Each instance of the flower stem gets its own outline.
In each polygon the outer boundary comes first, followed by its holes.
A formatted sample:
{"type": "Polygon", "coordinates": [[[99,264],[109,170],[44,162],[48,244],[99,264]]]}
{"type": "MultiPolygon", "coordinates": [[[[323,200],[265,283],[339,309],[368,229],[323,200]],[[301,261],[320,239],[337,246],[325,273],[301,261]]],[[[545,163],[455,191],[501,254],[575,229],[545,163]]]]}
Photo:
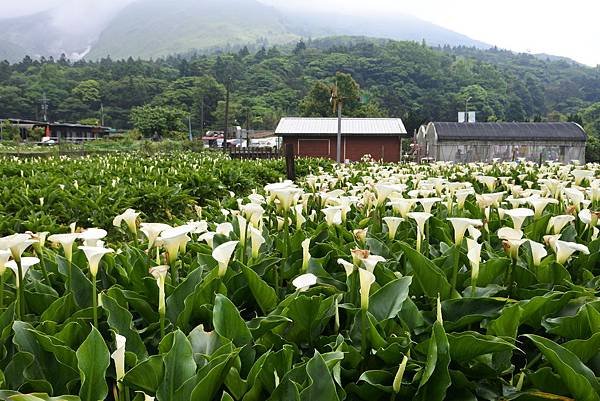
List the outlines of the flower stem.
{"type": "Polygon", "coordinates": [[[18,319],[22,321],[24,314],[24,292],[23,283],[21,278],[23,277],[22,270],[22,263],[20,260],[17,262],[18,270],[18,276],[17,281],[19,284],[17,288],[18,302],[18,319]]]}
{"type": "Polygon", "coordinates": [[[0,309],[3,309],[4,307],[4,274],[0,275],[0,309]]]}
{"type": "Polygon", "coordinates": [[[161,339],[165,337],[165,318],[164,313],[160,313],[159,316],[160,327],[160,331],[161,339]]]}
{"type": "Polygon", "coordinates": [[[52,286],[50,281],[46,266],[45,261],[43,257],[43,251],[40,251],[38,255],[40,260],[40,264],[44,278],[44,280],[48,286],[52,286]]]}
{"type": "Polygon", "coordinates": [[[364,362],[366,357],[367,351],[367,327],[366,329],[367,321],[367,317],[366,310],[365,310],[361,308],[361,353],[363,356],[363,360],[364,362]]]}
{"type": "Polygon", "coordinates": [[[174,284],[174,286],[177,286],[179,282],[179,270],[178,261],[176,260],[171,263],[172,277],[174,284]]]}
{"type": "Polygon", "coordinates": [[[460,251],[457,247],[457,252],[458,254],[454,261],[451,279],[451,284],[452,292],[457,289],[456,288],[457,280],[460,255],[460,251]]]}
{"type": "Polygon", "coordinates": [[[94,326],[97,330],[98,328],[98,316],[97,307],[98,309],[97,300],[97,294],[96,277],[92,275],[92,294],[93,314],[93,318],[94,326]]]}
{"type": "Polygon", "coordinates": [[[72,291],[72,270],[71,272],[72,266],[72,262],[69,260],[67,260],[67,293],[71,293],[72,291]]]}

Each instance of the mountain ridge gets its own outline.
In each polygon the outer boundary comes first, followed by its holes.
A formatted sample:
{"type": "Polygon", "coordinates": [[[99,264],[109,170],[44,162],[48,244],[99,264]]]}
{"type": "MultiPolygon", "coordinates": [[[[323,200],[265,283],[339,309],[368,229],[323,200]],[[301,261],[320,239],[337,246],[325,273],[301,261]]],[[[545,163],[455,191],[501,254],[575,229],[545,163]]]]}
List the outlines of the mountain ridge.
{"type": "Polygon", "coordinates": [[[472,46],[483,48],[491,46],[461,34],[411,16],[397,16],[381,18],[322,13],[296,12],[264,4],[256,0],[138,0],[123,7],[103,24],[93,25],[75,35],[67,29],[63,17],[59,24],[53,21],[53,9],[28,16],[0,20],[4,29],[0,33],[0,57],[13,62],[21,59],[26,55],[36,58],[43,57],[58,57],[63,53],[70,58],[77,59],[85,55],[86,59],[92,60],[109,56],[116,59],[132,57],[149,59],[196,51],[207,51],[234,46],[266,46],[288,44],[302,39],[343,35],[364,36],[398,40],[423,40],[432,45],[472,46]],[[42,25],[31,21],[48,21],[42,25]]]}

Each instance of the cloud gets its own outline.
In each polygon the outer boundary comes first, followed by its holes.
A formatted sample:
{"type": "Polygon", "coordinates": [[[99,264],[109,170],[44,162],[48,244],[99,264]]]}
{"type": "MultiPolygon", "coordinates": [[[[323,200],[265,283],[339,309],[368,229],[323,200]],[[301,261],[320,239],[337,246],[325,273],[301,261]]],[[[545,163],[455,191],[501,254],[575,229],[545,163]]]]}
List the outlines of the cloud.
{"type": "MultiPolygon", "coordinates": [[[[392,16],[396,14],[408,14],[488,43],[492,43],[504,48],[519,51],[542,52],[570,57],[591,65],[600,64],[600,25],[596,20],[600,12],[600,2],[585,0],[500,0],[493,1],[471,0],[326,0],[258,0],[275,7],[303,11],[315,11],[340,14],[377,15],[392,16]]],[[[75,35],[89,35],[100,30],[112,15],[135,0],[0,0],[2,7],[0,18],[25,15],[41,11],[51,10],[53,24],[75,35]]]]}
{"type": "Polygon", "coordinates": [[[115,14],[135,0],[112,0],[108,1],[88,0],[62,0],[59,5],[51,9],[52,21],[53,25],[70,34],[83,34],[98,33],[110,20],[115,14]]]}

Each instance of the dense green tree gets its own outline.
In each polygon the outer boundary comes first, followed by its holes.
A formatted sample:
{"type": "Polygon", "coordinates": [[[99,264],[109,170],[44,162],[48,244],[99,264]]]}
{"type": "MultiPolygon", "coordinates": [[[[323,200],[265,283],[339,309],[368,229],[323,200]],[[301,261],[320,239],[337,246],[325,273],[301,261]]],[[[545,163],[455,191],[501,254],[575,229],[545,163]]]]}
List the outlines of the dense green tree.
{"type": "Polygon", "coordinates": [[[99,119],[102,102],[105,124],[119,128],[132,128],[132,108],[146,105],[173,108],[191,114],[193,127],[199,127],[203,119],[207,128],[223,129],[223,105],[226,84],[231,88],[232,118],[244,126],[249,121],[253,129],[273,129],[282,115],[335,116],[330,98],[337,71],[349,74],[359,87],[360,98],[344,103],[344,116],[390,116],[403,118],[410,133],[425,121],[456,121],[457,112],[464,110],[466,97],[472,97],[469,108],[478,111],[478,121],[493,121],[569,120],[568,116],[579,114],[586,129],[593,133],[599,132],[594,105],[600,101],[600,76],[597,69],[561,60],[554,61],[496,49],[484,51],[465,47],[430,48],[419,43],[360,38],[332,37],[315,40],[309,40],[274,48],[262,42],[253,46],[224,49],[213,55],[191,53],[152,61],[129,59],[69,62],[65,56],[58,60],[25,58],[19,63],[0,62],[0,117],[41,119],[41,97],[46,96],[50,120],[77,121],[89,118],[99,119]],[[204,120],[200,113],[204,97],[204,120]]]}
{"type": "Polygon", "coordinates": [[[155,135],[166,136],[174,132],[184,130],[185,126],[183,122],[186,113],[180,110],[171,107],[159,106],[154,106],[144,105],[146,106],[134,107],[131,111],[131,119],[133,126],[146,136],[150,137],[155,135]]]}

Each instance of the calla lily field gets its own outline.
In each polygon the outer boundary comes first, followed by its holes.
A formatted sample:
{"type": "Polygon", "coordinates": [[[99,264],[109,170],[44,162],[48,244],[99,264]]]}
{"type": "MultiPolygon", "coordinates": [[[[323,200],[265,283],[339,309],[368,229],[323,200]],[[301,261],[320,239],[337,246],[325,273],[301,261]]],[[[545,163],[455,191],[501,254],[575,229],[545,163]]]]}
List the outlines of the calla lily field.
{"type": "Polygon", "coordinates": [[[183,152],[146,158],[135,154],[68,158],[3,159],[0,216],[0,372],[0,400],[310,401],[361,400],[567,400],[600,401],[600,230],[600,165],[517,162],[471,163],[384,164],[365,159],[360,163],[341,165],[322,160],[298,159],[299,180],[285,181],[283,161],[234,161],[217,154],[183,152]]]}

